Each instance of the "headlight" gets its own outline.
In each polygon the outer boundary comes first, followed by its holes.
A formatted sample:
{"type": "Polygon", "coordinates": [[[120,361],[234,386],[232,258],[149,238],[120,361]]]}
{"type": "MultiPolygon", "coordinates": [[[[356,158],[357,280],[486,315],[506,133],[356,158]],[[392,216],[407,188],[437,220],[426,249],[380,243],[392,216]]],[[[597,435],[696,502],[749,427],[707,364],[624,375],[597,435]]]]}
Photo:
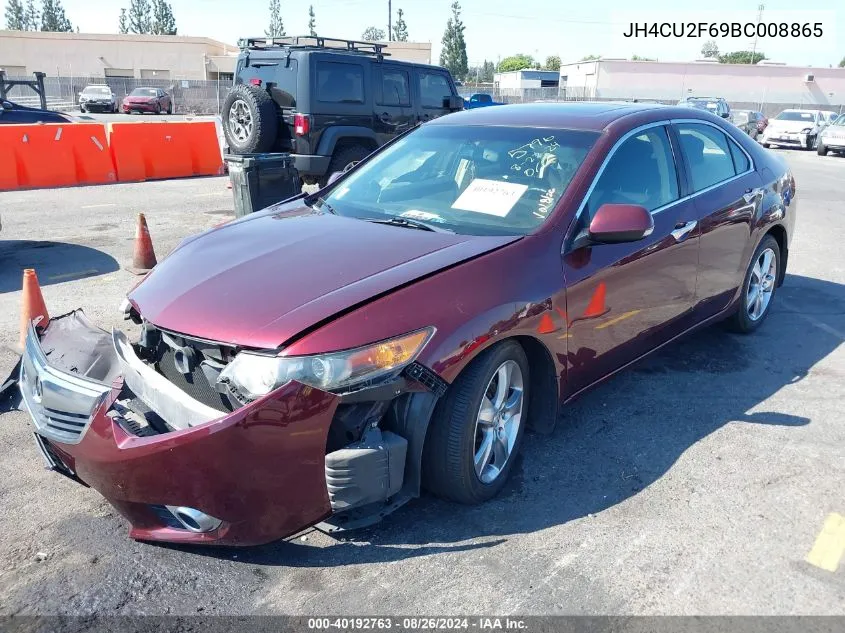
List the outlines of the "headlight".
{"type": "Polygon", "coordinates": [[[242,352],[220,373],[219,382],[231,382],[240,393],[250,399],[258,398],[293,380],[327,391],[338,391],[358,383],[368,382],[394,374],[413,361],[434,333],[434,327],[431,327],[356,349],[310,356],[289,357],[270,356],[247,352],[242,352]]]}

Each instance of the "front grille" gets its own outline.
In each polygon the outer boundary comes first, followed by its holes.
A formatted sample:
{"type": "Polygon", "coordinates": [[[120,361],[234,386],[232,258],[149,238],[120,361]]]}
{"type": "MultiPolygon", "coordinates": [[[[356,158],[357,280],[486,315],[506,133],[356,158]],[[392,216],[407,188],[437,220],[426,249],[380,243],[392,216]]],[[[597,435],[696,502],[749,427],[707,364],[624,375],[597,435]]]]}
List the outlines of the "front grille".
{"type": "Polygon", "coordinates": [[[56,435],[62,435],[69,436],[75,439],[79,437],[85,429],[88,423],[89,416],[80,414],[60,411],[51,408],[43,407],[44,418],[46,427],[54,431],[56,435]]]}
{"type": "Polygon", "coordinates": [[[171,347],[165,347],[156,366],[159,372],[172,383],[197,401],[223,412],[227,412],[232,410],[227,398],[217,391],[214,384],[209,383],[199,364],[188,374],[184,374],[177,369],[175,363],[175,352],[171,347]]]}

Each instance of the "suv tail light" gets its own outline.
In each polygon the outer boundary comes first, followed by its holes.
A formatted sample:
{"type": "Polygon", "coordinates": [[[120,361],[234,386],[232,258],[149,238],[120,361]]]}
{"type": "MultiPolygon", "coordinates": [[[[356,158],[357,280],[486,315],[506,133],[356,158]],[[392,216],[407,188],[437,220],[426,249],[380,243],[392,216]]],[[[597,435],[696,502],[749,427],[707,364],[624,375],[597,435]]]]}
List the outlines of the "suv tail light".
{"type": "Polygon", "coordinates": [[[262,82],[262,80],[258,78],[254,78],[250,79],[250,84],[254,86],[261,86],[262,82]]]}
{"type": "Polygon", "coordinates": [[[308,134],[310,130],[310,117],[307,115],[298,113],[294,115],[294,132],[296,136],[304,136],[308,134]]]}

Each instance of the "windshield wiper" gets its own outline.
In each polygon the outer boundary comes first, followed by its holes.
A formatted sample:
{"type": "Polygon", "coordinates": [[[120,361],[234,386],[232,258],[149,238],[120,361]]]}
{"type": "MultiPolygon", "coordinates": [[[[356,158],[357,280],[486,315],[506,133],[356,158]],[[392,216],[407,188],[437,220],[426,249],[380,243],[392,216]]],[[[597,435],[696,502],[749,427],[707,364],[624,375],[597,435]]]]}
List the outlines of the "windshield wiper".
{"type": "Polygon", "coordinates": [[[315,208],[320,211],[324,210],[332,214],[337,215],[336,211],[322,196],[314,198],[313,194],[305,197],[303,200],[306,205],[310,207],[315,208]],[[315,204],[320,206],[315,206],[315,204]]]}
{"type": "Polygon", "coordinates": [[[397,216],[393,216],[387,219],[369,218],[363,218],[367,221],[375,223],[427,231],[446,233],[454,233],[454,231],[428,223],[417,220],[397,216]]]}

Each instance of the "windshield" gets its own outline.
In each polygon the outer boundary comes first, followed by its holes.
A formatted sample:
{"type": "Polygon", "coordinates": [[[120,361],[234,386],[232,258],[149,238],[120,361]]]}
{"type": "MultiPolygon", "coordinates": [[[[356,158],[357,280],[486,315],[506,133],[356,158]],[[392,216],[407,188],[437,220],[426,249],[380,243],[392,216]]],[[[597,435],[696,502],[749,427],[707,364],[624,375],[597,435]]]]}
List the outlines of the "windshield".
{"type": "Polygon", "coordinates": [[[741,124],[748,123],[750,119],[750,113],[741,111],[734,111],[734,122],[737,124],[741,124]]]}
{"type": "Polygon", "coordinates": [[[108,86],[90,86],[92,87],[87,87],[83,90],[83,94],[108,95],[112,94],[108,86]]]}
{"type": "Polygon", "coordinates": [[[391,145],[347,177],[325,199],[327,209],[340,215],[371,220],[387,220],[397,217],[420,221],[462,234],[477,235],[504,235],[525,234],[542,224],[554,208],[598,136],[595,132],[549,129],[437,125],[422,127],[391,145]]]}
{"type": "Polygon", "coordinates": [[[816,117],[814,112],[796,111],[782,111],[776,118],[776,120],[789,121],[801,121],[814,122],[816,117]]]}
{"type": "Polygon", "coordinates": [[[130,94],[130,96],[157,97],[157,90],[150,88],[136,88],[130,94]]]}
{"type": "Polygon", "coordinates": [[[715,113],[717,109],[717,102],[704,99],[689,99],[685,102],[687,106],[710,111],[715,113]]]}
{"type": "Polygon", "coordinates": [[[831,122],[831,125],[841,126],[845,126],[845,114],[841,114],[843,115],[840,115],[831,122]]]}

